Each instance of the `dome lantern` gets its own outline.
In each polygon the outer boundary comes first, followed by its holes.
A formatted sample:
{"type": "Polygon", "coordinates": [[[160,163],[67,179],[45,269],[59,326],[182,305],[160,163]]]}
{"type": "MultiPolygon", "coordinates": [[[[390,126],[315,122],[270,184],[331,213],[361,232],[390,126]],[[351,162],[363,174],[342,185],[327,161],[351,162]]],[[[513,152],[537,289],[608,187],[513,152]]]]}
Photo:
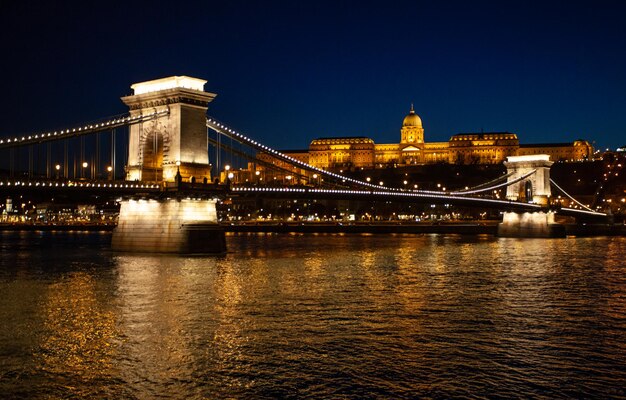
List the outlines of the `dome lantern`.
{"type": "Polygon", "coordinates": [[[405,127],[415,127],[422,128],[422,122],[420,117],[415,113],[414,108],[412,102],[409,114],[404,118],[402,126],[405,127]]]}

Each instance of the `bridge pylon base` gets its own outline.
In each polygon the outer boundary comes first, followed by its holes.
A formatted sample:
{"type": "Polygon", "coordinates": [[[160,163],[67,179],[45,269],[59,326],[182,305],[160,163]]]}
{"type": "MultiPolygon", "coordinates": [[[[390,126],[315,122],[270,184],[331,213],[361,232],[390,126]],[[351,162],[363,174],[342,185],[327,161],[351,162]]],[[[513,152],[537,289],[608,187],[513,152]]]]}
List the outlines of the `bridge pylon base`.
{"type": "Polygon", "coordinates": [[[498,226],[497,235],[501,237],[536,238],[553,238],[566,236],[565,226],[554,222],[554,213],[550,212],[505,212],[503,215],[503,221],[498,226]]]}
{"type": "Polygon", "coordinates": [[[113,230],[112,249],[116,251],[162,253],[197,254],[221,254],[226,252],[225,235],[223,228],[217,223],[216,200],[200,199],[182,199],[122,200],[121,205],[118,226],[113,230]]]}

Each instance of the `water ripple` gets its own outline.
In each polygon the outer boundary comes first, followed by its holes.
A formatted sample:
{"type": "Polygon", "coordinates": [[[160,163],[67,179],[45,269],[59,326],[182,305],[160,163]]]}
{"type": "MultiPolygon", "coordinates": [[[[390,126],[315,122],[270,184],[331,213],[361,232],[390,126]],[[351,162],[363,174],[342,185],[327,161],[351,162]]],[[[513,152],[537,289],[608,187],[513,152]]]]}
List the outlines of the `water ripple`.
{"type": "Polygon", "coordinates": [[[5,322],[0,329],[0,392],[7,398],[333,398],[346,399],[411,398],[626,398],[626,275],[624,238],[574,238],[551,240],[527,240],[447,235],[228,235],[229,255],[219,258],[209,258],[115,254],[108,250],[109,234],[40,236],[17,233],[3,236],[0,266],[0,318],[5,322]]]}

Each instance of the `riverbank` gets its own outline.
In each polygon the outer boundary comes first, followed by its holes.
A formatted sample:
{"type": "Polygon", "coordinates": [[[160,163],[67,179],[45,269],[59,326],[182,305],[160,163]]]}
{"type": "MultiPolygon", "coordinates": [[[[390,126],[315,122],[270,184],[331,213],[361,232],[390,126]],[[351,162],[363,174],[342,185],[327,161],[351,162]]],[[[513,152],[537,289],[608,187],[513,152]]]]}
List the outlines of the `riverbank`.
{"type": "Polygon", "coordinates": [[[374,223],[370,224],[322,223],[288,223],[266,224],[232,224],[224,225],[224,229],[228,232],[258,232],[281,233],[361,233],[384,234],[395,233],[418,234],[432,233],[447,234],[491,234],[495,235],[497,231],[497,223],[490,222],[488,223],[469,223],[447,224],[414,224],[374,223]]]}
{"type": "MultiPolygon", "coordinates": [[[[369,224],[359,223],[248,223],[242,224],[222,223],[224,231],[234,233],[346,233],[359,234],[363,233],[378,234],[398,233],[403,234],[426,234],[497,235],[498,220],[472,223],[442,223],[438,224],[416,223],[373,223],[369,224]]],[[[116,225],[106,224],[43,225],[39,224],[0,224],[0,231],[112,231],[116,225]]],[[[626,225],[620,224],[611,225],[603,224],[565,224],[566,234],[570,236],[626,236],[626,225]]]]}
{"type": "Polygon", "coordinates": [[[79,224],[59,225],[49,224],[51,225],[39,224],[0,224],[0,231],[112,231],[116,225],[108,224],[79,224]]]}

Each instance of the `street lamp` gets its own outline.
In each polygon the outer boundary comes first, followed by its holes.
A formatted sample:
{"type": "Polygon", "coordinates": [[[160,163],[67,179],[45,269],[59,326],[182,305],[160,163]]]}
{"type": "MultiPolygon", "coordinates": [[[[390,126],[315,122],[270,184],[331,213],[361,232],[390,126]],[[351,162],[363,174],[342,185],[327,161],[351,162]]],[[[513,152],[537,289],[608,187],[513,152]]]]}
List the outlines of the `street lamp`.
{"type": "Polygon", "coordinates": [[[229,172],[231,168],[231,166],[227,164],[224,167],[225,173],[226,174],[224,174],[227,179],[231,179],[230,177],[231,173],[229,173],[229,172]]]}
{"type": "Polygon", "coordinates": [[[108,175],[108,179],[111,180],[112,180],[112,173],[113,169],[112,166],[107,166],[106,170],[107,170],[108,175]]]}
{"type": "Polygon", "coordinates": [[[83,170],[81,170],[81,177],[85,177],[84,174],[84,170],[88,167],[88,163],[87,162],[83,162],[82,165],[83,170]]]}
{"type": "Polygon", "coordinates": [[[61,166],[58,164],[55,165],[56,175],[56,179],[59,179],[59,175],[61,166]]]}
{"type": "Polygon", "coordinates": [[[175,180],[176,184],[180,189],[180,187],[182,183],[182,177],[180,173],[180,166],[181,164],[179,160],[177,160],[175,164],[176,164],[177,168],[177,173],[176,171],[175,180]]]}

